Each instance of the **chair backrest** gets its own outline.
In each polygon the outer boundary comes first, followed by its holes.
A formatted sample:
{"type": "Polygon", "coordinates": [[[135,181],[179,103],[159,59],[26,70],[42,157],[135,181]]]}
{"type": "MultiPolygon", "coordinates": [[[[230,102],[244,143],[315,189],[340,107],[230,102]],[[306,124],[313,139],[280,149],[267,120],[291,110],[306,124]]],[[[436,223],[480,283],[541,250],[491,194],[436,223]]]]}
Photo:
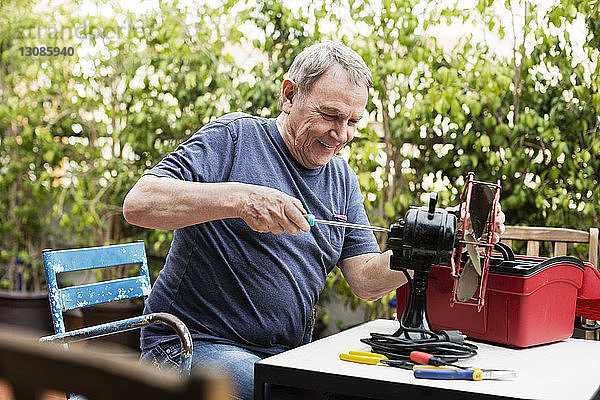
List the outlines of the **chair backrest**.
{"type": "Polygon", "coordinates": [[[506,232],[501,236],[501,241],[512,247],[514,239],[526,242],[527,248],[527,255],[532,256],[539,256],[540,248],[540,242],[550,242],[552,246],[552,256],[559,256],[567,255],[567,247],[568,243],[585,243],[589,245],[588,257],[588,261],[598,269],[599,267],[598,261],[599,253],[598,242],[599,232],[598,228],[592,228],[588,231],[584,231],[564,228],[540,227],[516,226],[506,226],[506,232]]]}
{"type": "Polygon", "coordinates": [[[200,400],[223,400],[231,398],[231,387],[228,378],[214,370],[199,368],[192,373],[189,378],[183,379],[175,373],[141,364],[136,360],[130,360],[94,351],[90,347],[82,348],[73,348],[68,351],[54,344],[37,342],[37,338],[27,332],[15,332],[15,327],[0,327],[0,380],[11,383],[14,398],[19,400],[40,399],[41,394],[49,389],[57,391],[78,393],[90,399],[171,400],[195,399],[200,400]]]}
{"type": "Polygon", "coordinates": [[[45,269],[53,321],[55,333],[65,333],[65,327],[62,313],[66,311],[98,304],[147,296],[150,292],[151,288],[145,249],[143,240],[132,243],[75,249],[59,250],[44,250],[42,256],[45,269]],[[68,272],[80,271],[124,265],[139,264],[139,275],[130,277],[63,288],[58,288],[57,274],[68,272]]]}

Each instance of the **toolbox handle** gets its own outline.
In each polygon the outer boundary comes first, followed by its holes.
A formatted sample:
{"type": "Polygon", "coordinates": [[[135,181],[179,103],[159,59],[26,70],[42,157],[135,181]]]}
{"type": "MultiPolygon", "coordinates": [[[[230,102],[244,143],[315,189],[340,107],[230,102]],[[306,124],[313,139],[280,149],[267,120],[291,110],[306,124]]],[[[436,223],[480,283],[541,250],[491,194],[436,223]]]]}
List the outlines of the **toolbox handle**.
{"type": "Polygon", "coordinates": [[[515,261],[515,256],[513,251],[511,247],[502,242],[498,242],[494,244],[494,250],[498,252],[503,256],[505,262],[506,261],[515,261]]]}

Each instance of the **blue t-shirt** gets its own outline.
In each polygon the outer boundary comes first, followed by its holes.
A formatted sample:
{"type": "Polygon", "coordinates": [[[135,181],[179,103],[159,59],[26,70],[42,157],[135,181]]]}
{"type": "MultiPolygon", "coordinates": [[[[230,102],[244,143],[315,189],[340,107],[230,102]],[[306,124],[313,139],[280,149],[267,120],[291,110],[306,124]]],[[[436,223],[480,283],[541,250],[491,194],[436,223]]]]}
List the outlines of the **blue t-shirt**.
{"type": "MultiPolygon", "coordinates": [[[[174,237],[165,264],[146,302],[145,312],[170,312],[183,320],[194,338],[230,344],[267,354],[275,354],[299,345],[327,276],[340,259],[381,251],[371,231],[317,224],[308,232],[301,232],[297,235],[254,232],[241,218],[230,218],[203,223],[175,230],[174,237]]],[[[150,170],[147,174],[196,182],[238,182],[272,187],[299,199],[307,211],[322,219],[332,219],[336,215],[346,216],[348,222],[368,224],[356,175],[342,158],[336,156],[325,166],[315,169],[308,169],[299,164],[289,151],[276,126],[275,120],[235,113],[224,116],[206,125],[150,170]]],[[[159,325],[143,327],[141,346],[145,349],[176,337],[170,328],[159,325]]]]}

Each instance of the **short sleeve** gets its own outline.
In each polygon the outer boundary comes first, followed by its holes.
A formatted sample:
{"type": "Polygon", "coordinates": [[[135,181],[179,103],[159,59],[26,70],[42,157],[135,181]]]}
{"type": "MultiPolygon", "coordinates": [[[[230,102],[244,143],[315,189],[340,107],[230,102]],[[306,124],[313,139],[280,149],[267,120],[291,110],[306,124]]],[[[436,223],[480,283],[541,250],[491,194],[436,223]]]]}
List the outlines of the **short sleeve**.
{"type": "MultiPolygon", "coordinates": [[[[346,229],[340,260],[359,255],[369,253],[381,253],[380,249],[373,232],[369,230],[361,229],[346,229]]],[[[352,170],[349,177],[350,181],[350,187],[348,203],[347,216],[348,221],[352,221],[358,224],[366,225],[370,225],[364,206],[364,198],[360,191],[357,176],[352,170]]]]}
{"type": "Polygon", "coordinates": [[[217,121],[203,127],[185,142],[178,146],[176,150],[169,154],[145,174],[196,182],[207,182],[211,183],[227,181],[232,165],[237,138],[233,137],[228,126],[217,121]]]}

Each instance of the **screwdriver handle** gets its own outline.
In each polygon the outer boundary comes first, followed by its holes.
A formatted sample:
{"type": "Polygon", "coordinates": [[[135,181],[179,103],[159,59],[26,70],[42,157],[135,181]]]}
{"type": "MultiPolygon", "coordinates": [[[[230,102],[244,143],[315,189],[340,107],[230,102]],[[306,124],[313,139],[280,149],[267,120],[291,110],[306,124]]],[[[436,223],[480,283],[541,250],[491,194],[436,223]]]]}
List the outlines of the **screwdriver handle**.
{"type": "Polygon", "coordinates": [[[417,364],[427,365],[440,366],[448,365],[448,363],[441,359],[432,355],[432,354],[419,351],[412,351],[410,354],[410,359],[417,364]]]}
{"type": "Polygon", "coordinates": [[[306,214],[302,215],[304,216],[311,227],[315,225],[315,216],[312,214],[306,214]]]}
{"type": "Polygon", "coordinates": [[[451,380],[482,380],[482,374],[481,370],[469,369],[449,369],[439,368],[441,369],[433,368],[415,368],[413,373],[415,378],[424,379],[451,380]]]}

